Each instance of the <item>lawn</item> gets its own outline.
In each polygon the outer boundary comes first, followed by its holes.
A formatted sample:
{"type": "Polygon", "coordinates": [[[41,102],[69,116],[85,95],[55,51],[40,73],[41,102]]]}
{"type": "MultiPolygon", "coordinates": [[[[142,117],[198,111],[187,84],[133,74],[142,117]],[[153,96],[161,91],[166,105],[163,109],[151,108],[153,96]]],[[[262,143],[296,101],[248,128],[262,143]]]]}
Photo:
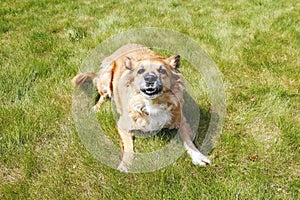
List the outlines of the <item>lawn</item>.
{"type": "MultiPolygon", "coordinates": [[[[116,1],[82,0],[73,1],[67,0],[0,0],[0,153],[0,199],[300,199],[300,55],[300,4],[297,0],[209,1],[149,1],[143,2],[135,0],[116,1]],[[117,34],[130,30],[145,27],[167,28],[186,35],[194,40],[209,54],[222,75],[226,97],[226,117],[222,132],[213,149],[209,154],[212,164],[205,168],[194,166],[185,152],[176,162],[162,169],[147,173],[134,173],[124,174],[101,163],[89,152],[78,134],[72,112],[72,98],[74,91],[71,81],[87,58],[99,44],[117,34]]],[[[204,77],[197,77],[190,68],[188,60],[183,60],[182,71],[192,88],[204,89],[195,93],[195,100],[199,106],[201,114],[200,133],[205,133],[211,115],[210,104],[204,77]]],[[[137,140],[137,151],[148,151],[165,144],[159,137],[137,140]]],[[[114,132],[114,116],[105,109],[96,116],[100,123],[107,124],[105,130],[114,132]]],[[[201,136],[197,144],[201,147],[201,136]]]]}

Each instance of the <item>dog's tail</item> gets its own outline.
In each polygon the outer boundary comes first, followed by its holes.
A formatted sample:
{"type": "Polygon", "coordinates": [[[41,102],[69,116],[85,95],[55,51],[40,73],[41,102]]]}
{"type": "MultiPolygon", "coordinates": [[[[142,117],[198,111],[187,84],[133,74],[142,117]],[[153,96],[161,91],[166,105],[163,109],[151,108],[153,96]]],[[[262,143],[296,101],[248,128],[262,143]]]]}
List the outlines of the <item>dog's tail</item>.
{"type": "Polygon", "coordinates": [[[84,84],[86,82],[92,82],[94,85],[95,86],[94,80],[97,76],[97,73],[89,72],[85,73],[81,73],[77,75],[72,79],[72,84],[73,82],[74,86],[80,86],[84,84]]]}

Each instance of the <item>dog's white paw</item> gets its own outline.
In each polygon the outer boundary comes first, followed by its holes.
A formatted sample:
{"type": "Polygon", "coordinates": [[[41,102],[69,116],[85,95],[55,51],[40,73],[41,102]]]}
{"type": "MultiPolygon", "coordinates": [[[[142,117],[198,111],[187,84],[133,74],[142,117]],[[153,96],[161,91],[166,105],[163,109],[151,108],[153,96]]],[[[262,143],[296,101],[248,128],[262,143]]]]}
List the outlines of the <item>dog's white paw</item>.
{"type": "Polygon", "coordinates": [[[125,162],[121,162],[118,167],[117,170],[119,170],[119,171],[124,173],[128,173],[128,170],[125,164],[123,163],[125,162]]]}
{"type": "Polygon", "coordinates": [[[93,106],[92,109],[94,112],[99,112],[100,110],[100,106],[97,104],[93,106]]]}
{"type": "Polygon", "coordinates": [[[133,108],[136,112],[140,113],[143,113],[145,110],[145,105],[143,104],[135,104],[134,106],[133,104],[133,108]]]}
{"type": "Polygon", "coordinates": [[[209,164],[211,163],[209,159],[200,152],[196,151],[191,152],[189,153],[191,158],[192,158],[192,160],[193,164],[203,166],[211,165],[209,164]]]}

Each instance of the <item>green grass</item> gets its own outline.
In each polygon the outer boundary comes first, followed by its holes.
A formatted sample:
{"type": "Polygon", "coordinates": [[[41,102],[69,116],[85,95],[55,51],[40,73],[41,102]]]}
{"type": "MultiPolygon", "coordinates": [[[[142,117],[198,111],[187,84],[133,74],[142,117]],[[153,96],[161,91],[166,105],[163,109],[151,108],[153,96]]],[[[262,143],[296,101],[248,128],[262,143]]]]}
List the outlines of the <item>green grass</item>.
{"type": "MultiPolygon", "coordinates": [[[[300,104],[299,21],[300,15],[299,2],[295,1],[246,0],[234,1],[148,1],[144,3],[136,0],[129,1],[107,1],[31,0],[17,1],[1,0],[0,5],[0,116],[0,199],[7,199],[300,199],[300,193],[300,104]],[[100,163],[86,150],[77,133],[71,112],[73,88],[69,81],[76,75],[82,62],[96,46],[109,37],[120,32],[141,27],[153,27],[168,28],[185,34],[197,41],[215,62],[223,76],[227,101],[227,115],[222,134],[211,154],[212,165],[204,169],[193,165],[186,153],[175,163],[161,170],[143,174],[123,174],[100,163]]],[[[200,126],[207,127],[206,121],[209,117],[209,109],[204,86],[204,101],[199,95],[196,99],[206,115],[200,126]]],[[[186,71],[186,80],[198,80],[192,72],[186,71]]],[[[157,138],[149,140],[153,146],[160,142],[157,138]]],[[[145,141],[140,141],[140,151],[145,141]]]]}

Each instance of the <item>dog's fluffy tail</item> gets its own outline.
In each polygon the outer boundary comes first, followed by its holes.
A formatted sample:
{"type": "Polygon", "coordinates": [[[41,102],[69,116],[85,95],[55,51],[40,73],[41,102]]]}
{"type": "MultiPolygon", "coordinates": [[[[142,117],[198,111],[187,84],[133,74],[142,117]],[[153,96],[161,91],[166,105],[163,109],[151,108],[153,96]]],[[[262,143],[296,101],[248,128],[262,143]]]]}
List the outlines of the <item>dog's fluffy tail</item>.
{"type": "Polygon", "coordinates": [[[77,75],[72,79],[72,84],[73,82],[74,86],[78,86],[82,85],[86,82],[92,82],[95,86],[94,81],[94,80],[97,76],[97,74],[92,72],[88,72],[86,73],[81,73],[77,75]]]}

